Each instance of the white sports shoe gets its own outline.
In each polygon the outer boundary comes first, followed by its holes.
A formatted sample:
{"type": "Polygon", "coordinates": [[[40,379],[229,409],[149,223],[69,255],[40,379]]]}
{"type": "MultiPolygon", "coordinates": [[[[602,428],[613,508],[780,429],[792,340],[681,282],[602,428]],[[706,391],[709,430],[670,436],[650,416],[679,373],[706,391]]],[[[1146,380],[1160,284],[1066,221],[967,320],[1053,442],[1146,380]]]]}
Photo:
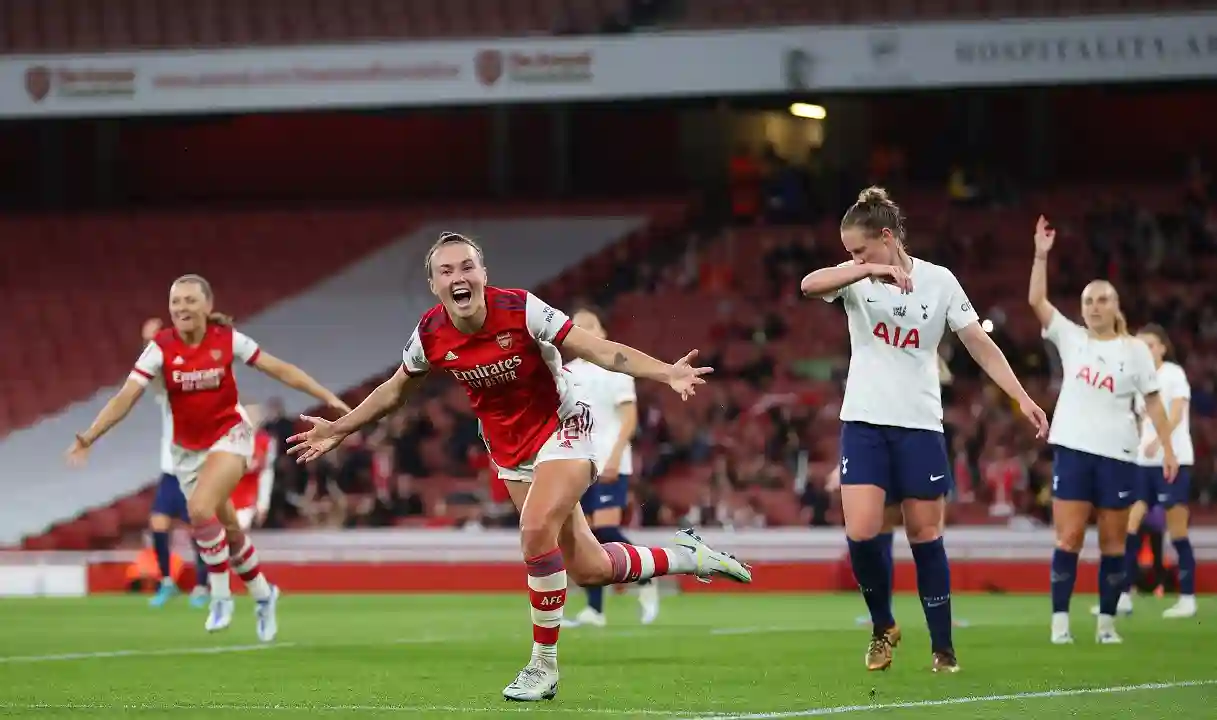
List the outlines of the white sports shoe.
{"type": "Polygon", "coordinates": [[[640,604],[641,615],[640,619],[642,624],[648,625],[654,622],[658,615],[659,609],[659,588],[657,582],[652,581],[644,585],[638,587],[638,600],[640,604]]]}
{"type": "Polygon", "coordinates": [[[255,602],[256,629],[259,640],[263,642],[272,642],[277,634],[277,623],[276,608],[280,593],[278,586],[271,586],[271,595],[268,599],[255,602]]]}
{"type": "Polygon", "coordinates": [[[1197,612],[1197,607],[1196,600],[1194,595],[1180,595],[1175,605],[1163,611],[1162,616],[1167,619],[1173,619],[1190,618],[1195,616],[1197,612]]]}
{"type": "Polygon", "coordinates": [[[556,696],[558,688],[559,674],[555,663],[541,658],[533,658],[520,672],[514,681],[503,690],[504,698],[511,701],[526,702],[534,702],[551,699],[556,696]]]}
{"type": "Polygon", "coordinates": [[[573,618],[568,618],[564,617],[561,622],[561,627],[578,627],[588,625],[596,627],[606,627],[606,618],[604,614],[597,611],[590,607],[585,607],[573,618]]]}
{"type": "Polygon", "coordinates": [[[231,622],[235,607],[234,598],[212,597],[209,604],[209,610],[204,629],[208,632],[216,632],[228,628],[231,622]]]}
{"type": "Polygon", "coordinates": [[[1053,613],[1051,627],[1051,642],[1057,645],[1072,644],[1074,640],[1071,634],[1070,629],[1069,617],[1068,613],[1053,613]]]}
{"type": "Polygon", "coordinates": [[[750,568],[731,555],[714,550],[704,543],[700,537],[691,529],[683,529],[676,534],[676,545],[690,551],[694,555],[696,562],[695,576],[702,582],[710,582],[713,576],[719,574],[739,583],[750,583],[752,579],[750,568]]]}
{"type": "Polygon", "coordinates": [[[1123,642],[1122,639],[1116,631],[1113,616],[1100,614],[1098,617],[1096,631],[1096,642],[1099,644],[1119,644],[1123,642]]]}

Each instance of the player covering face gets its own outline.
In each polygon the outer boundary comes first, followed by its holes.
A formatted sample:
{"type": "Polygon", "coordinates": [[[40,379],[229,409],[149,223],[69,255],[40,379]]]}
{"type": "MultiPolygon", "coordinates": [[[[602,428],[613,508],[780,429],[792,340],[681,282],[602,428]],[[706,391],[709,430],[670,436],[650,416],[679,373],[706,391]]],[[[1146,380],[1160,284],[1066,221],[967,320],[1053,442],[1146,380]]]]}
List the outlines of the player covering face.
{"type": "Polygon", "coordinates": [[[446,372],[465,387],[488,450],[520,514],[520,542],[528,579],[534,642],[531,660],[502,694],[509,700],[530,701],[553,698],[558,686],[557,643],[569,579],[584,587],[638,581],[666,574],[691,574],[705,580],[716,574],[744,583],[752,581],[750,570],[734,558],[712,549],[690,531],[681,531],[672,547],[650,548],[618,542],[599,543],[577,503],[598,472],[593,440],[594,418],[577,385],[563,369],[560,350],[608,370],[663,383],[686,399],[694,394],[712,368],[694,366],[696,349],[673,364],[664,363],[630,347],[602,339],[575,326],[566,315],[523,290],[507,290],[489,286],[480,246],[460,234],[444,233],[428,253],[425,268],[430,289],[441,302],[423,315],[404,348],[401,367],[357,408],[336,422],[306,417],[313,428],[290,439],[292,453],[305,463],[333,449],[350,433],[400,407],[429,372],[446,372]]]}

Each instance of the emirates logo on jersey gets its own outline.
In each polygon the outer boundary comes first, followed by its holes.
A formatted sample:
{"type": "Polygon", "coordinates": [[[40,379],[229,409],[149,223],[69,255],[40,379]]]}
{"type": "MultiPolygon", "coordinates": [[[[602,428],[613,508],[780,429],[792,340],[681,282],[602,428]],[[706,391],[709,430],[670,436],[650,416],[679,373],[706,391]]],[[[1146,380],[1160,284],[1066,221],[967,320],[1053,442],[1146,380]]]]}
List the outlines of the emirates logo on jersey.
{"type": "Polygon", "coordinates": [[[470,369],[466,370],[451,369],[450,371],[454,378],[463,383],[472,389],[486,388],[510,383],[518,379],[517,369],[523,364],[522,359],[518,354],[511,357],[492,364],[477,365],[470,369]]]}
{"type": "Polygon", "coordinates": [[[496,340],[500,348],[504,350],[511,348],[513,341],[511,334],[507,332],[503,332],[496,335],[496,340]]]}
{"type": "Polygon", "coordinates": [[[183,392],[190,392],[215,389],[220,386],[226,374],[225,368],[215,368],[211,369],[188,371],[174,370],[172,374],[172,382],[180,387],[183,392]]]}

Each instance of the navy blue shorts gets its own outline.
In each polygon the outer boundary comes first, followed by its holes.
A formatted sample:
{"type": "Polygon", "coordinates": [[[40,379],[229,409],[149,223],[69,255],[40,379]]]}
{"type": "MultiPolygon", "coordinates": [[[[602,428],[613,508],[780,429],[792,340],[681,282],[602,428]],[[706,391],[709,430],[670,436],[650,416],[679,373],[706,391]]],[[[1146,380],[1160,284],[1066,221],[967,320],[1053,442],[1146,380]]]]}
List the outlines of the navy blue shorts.
{"type": "Polygon", "coordinates": [[[878,425],[850,421],[842,423],[840,444],[841,450],[841,485],[873,485],[883,488],[887,494],[887,504],[893,504],[908,499],[935,499],[946,496],[953,488],[953,476],[943,433],[937,431],[878,425]]]}
{"type": "Polygon", "coordinates": [[[1138,487],[1134,495],[1150,507],[1160,505],[1168,509],[1177,505],[1187,505],[1190,498],[1191,466],[1181,466],[1173,483],[1167,483],[1161,467],[1141,466],[1138,473],[1138,487]]]}
{"type": "Polygon", "coordinates": [[[1053,497],[1062,500],[1088,502],[1101,509],[1126,509],[1136,500],[1141,467],[1132,462],[1118,460],[1054,445],[1053,484],[1053,497]]]}
{"type": "Polygon", "coordinates": [[[151,514],[159,514],[189,522],[186,499],[182,491],[178,479],[173,475],[164,472],[160,478],[152,507],[151,514]]]}
{"type": "Polygon", "coordinates": [[[594,482],[583,495],[580,502],[584,514],[591,514],[597,510],[604,509],[624,509],[627,503],[627,494],[630,475],[626,474],[620,474],[617,481],[609,483],[594,482]]]}

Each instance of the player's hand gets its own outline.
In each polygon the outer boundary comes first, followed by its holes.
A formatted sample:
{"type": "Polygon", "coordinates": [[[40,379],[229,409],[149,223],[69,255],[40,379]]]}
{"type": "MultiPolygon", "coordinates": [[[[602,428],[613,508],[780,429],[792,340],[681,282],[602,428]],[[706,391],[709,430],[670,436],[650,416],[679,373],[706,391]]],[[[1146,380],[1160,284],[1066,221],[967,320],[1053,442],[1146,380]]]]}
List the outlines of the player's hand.
{"type": "Polygon", "coordinates": [[[872,264],[868,266],[869,268],[871,277],[883,283],[893,285],[900,289],[903,294],[907,294],[913,292],[913,285],[911,277],[907,271],[902,268],[892,265],[886,265],[872,264]]]}
{"type": "Polygon", "coordinates": [[[65,453],[65,458],[69,466],[75,468],[83,467],[87,462],[90,450],[90,446],[83,443],[78,435],[65,453]]]}
{"type": "Polygon", "coordinates": [[[1055,239],[1056,229],[1051,227],[1047,219],[1043,215],[1039,215],[1036,227],[1036,232],[1034,237],[1036,253],[1045,255],[1052,249],[1055,239]]]}
{"type": "Polygon", "coordinates": [[[1178,475],[1179,467],[1179,463],[1173,452],[1173,448],[1169,447],[1164,447],[1163,472],[1163,476],[1167,483],[1173,483],[1178,475]]]}
{"type": "Polygon", "coordinates": [[[1161,449],[1161,444],[1157,438],[1153,438],[1143,449],[1143,453],[1148,457],[1154,457],[1161,449]]]}
{"type": "Polygon", "coordinates": [[[334,431],[334,422],[318,417],[300,415],[301,419],[309,423],[313,426],[305,432],[294,435],[288,438],[287,443],[292,446],[288,449],[288,455],[298,455],[297,460],[299,464],[307,463],[324,455],[336,447],[344,440],[345,436],[334,431]]]}
{"type": "Polygon", "coordinates": [[[1032,423],[1036,430],[1036,438],[1041,439],[1047,436],[1050,428],[1050,424],[1045,412],[1029,397],[1025,397],[1019,404],[1021,413],[1032,423]]]}
{"type": "Polygon", "coordinates": [[[150,318],[143,323],[141,334],[144,342],[151,342],[162,328],[163,324],[162,320],[158,318],[150,318]]]}
{"type": "Polygon", "coordinates": [[[702,376],[713,372],[713,368],[707,367],[694,367],[692,363],[698,355],[698,350],[694,349],[669,368],[668,385],[685,400],[694,395],[696,386],[706,382],[702,376]]]}
{"type": "Polygon", "coordinates": [[[605,483],[613,483],[618,481],[620,475],[619,468],[619,461],[609,460],[599,472],[598,482],[605,483]]]}

